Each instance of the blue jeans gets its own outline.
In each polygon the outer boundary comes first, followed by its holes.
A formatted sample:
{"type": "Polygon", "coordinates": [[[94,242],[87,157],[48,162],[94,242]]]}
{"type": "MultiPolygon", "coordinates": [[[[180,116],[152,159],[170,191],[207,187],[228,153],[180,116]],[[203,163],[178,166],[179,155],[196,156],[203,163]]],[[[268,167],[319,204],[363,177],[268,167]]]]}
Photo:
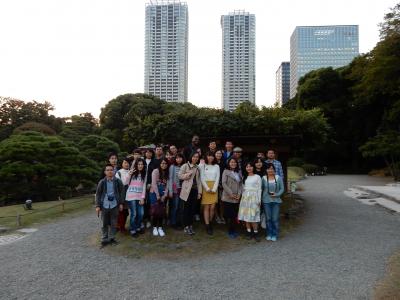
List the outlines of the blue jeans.
{"type": "Polygon", "coordinates": [[[271,236],[272,237],[278,237],[279,231],[279,229],[280,203],[272,202],[270,203],[263,203],[264,210],[266,214],[267,235],[271,236]]]}
{"type": "Polygon", "coordinates": [[[178,194],[174,194],[171,200],[170,201],[170,222],[172,225],[176,225],[178,222],[178,218],[180,203],[180,199],[178,194]]]}
{"type": "Polygon", "coordinates": [[[130,233],[135,232],[139,230],[140,229],[144,213],[144,205],[140,205],[139,202],[141,201],[137,200],[132,200],[134,201],[127,201],[130,212],[130,233]]]}

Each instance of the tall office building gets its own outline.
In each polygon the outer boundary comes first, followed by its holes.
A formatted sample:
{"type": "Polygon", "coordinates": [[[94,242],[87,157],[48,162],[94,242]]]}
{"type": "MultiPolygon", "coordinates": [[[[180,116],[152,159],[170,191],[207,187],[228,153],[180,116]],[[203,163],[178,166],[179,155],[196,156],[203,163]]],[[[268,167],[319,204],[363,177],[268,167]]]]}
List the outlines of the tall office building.
{"type": "Polygon", "coordinates": [[[241,10],[221,16],[222,38],[222,94],[222,109],[231,111],[235,109],[237,105],[245,101],[249,101],[255,104],[255,15],[241,10]]]}
{"type": "Polygon", "coordinates": [[[282,105],[286,103],[290,98],[290,62],[282,62],[277,71],[276,72],[276,100],[275,102],[278,107],[282,107],[282,105]]]}
{"type": "Polygon", "coordinates": [[[359,53],[359,34],[358,25],[339,25],[335,26],[300,26],[296,27],[290,39],[290,99],[296,95],[299,78],[309,72],[309,71],[325,67],[330,67],[337,68],[349,64],[359,53]]]}
{"type": "Polygon", "coordinates": [[[179,1],[171,0],[152,0],[146,4],[145,29],[145,78],[144,89],[146,93],[156,96],[163,100],[178,102],[187,102],[188,78],[188,11],[187,4],[179,1]]]}

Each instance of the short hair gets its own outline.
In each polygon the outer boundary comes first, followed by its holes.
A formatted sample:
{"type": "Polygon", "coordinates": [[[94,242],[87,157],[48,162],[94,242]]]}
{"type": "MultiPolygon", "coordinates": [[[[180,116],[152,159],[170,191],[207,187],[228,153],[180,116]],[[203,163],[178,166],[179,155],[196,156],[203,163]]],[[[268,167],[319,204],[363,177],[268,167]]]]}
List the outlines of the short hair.
{"type": "Polygon", "coordinates": [[[267,151],[267,153],[270,151],[274,152],[274,155],[276,153],[275,149],[269,148],[267,151]]]}
{"type": "Polygon", "coordinates": [[[266,163],[265,168],[265,170],[267,170],[272,167],[274,170],[275,171],[276,171],[275,167],[273,163],[266,163]]]}
{"type": "Polygon", "coordinates": [[[133,154],[138,154],[142,155],[142,153],[139,149],[135,149],[133,152],[133,154]]]}
{"type": "Polygon", "coordinates": [[[111,167],[114,171],[114,169],[113,165],[112,165],[108,163],[108,165],[107,163],[104,167],[104,170],[102,171],[106,171],[106,168],[109,167],[111,167]]]}
{"type": "Polygon", "coordinates": [[[118,159],[118,157],[117,153],[113,152],[110,152],[108,155],[108,161],[112,156],[116,156],[118,159]]]}

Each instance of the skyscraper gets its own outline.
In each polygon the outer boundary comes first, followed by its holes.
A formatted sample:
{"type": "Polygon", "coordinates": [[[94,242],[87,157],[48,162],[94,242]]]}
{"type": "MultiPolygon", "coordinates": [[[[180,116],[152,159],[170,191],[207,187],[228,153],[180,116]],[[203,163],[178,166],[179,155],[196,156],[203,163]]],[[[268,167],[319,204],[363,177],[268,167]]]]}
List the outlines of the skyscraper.
{"type": "Polygon", "coordinates": [[[290,38],[290,98],[293,98],[296,94],[299,79],[308,72],[319,68],[328,67],[338,68],[348,64],[359,54],[359,36],[358,25],[338,25],[336,26],[297,26],[290,38]]]}
{"type": "Polygon", "coordinates": [[[231,111],[235,109],[237,105],[245,101],[249,101],[255,104],[255,15],[241,10],[221,16],[222,38],[222,59],[223,63],[222,68],[222,109],[231,111]]]}
{"type": "Polygon", "coordinates": [[[275,102],[278,107],[280,107],[287,102],[290,98],[290,62],[282,62],[277,71],[276,72],[276,102],[275,102]]]}
{"type": "Polygon", "coordinates": [[[183,102],[187,102],[188,78],[188,11],[187,4],[183,2],[172,0],[151,0],[146,4],[145,29],[145,75],[144,92],[156,96],[166,101],[183,102]]]}

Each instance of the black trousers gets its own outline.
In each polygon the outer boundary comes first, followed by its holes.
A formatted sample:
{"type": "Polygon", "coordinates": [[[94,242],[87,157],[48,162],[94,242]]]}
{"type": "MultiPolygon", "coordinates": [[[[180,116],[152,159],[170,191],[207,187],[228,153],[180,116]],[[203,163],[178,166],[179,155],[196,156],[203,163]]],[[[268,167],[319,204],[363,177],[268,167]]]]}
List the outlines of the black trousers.
{"type": "Polygon", "coordinates": [[[184,202],[183,215],[183,222],[185,227],[193,225],[193,218],[195,211],[195,207],[198,195],[198,190],[196,189],[192,189],[186,202],[182,200],[184,202]]]}

